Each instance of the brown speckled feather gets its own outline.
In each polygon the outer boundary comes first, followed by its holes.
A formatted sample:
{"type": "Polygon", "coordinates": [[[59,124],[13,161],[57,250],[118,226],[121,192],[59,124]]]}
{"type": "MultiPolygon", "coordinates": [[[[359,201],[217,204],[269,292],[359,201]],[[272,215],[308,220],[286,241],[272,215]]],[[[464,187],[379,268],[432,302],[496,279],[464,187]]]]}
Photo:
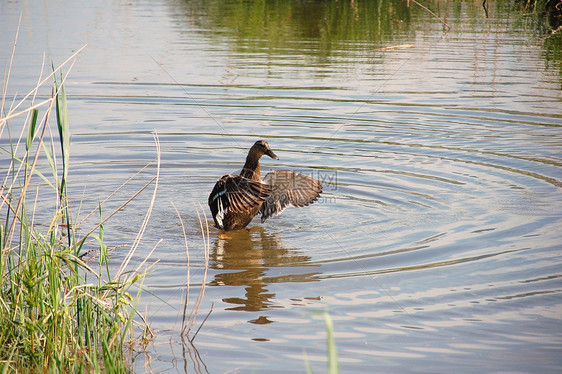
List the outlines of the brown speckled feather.
{"type": "Polygon", "coordinates": [[[262,183],[244,178],[240,176],[230,175],[226,175],[219,179],[209,197],[209,204],[215,223],[217,227],[229,230],[242,225],[249,219],[253,218],[263,202],[271,192],[270,187],[262,183]],[[233,222],[233,217],[243,217],[240,223],[233,222]],[[250,217],[246,217],[246,213],[254,210],[255,207],[256,212],[250,217]]]}
{"type": "Polygon", "coordinates": [[[260,210],[261,216],[261,222],[263,222],[268,218],[273,215],[281,213],[287,206],[302,207],[309,205],[318,199],[322,190],[321,184],[315,179],[309,176],[295,172],[285,171],[274,171],[267,174],[263,182],[271,186],[271,194],[261,206],[260,210]]]}
{"type": "Polygon", "coordinates": [[[227,231],[245,228],[260,211],[262,215],[262,222],[270,216],[279,213],[289,205],[297,207],[302,207],[310,204],[316,200],[322,191],[322,187],[318,181],[311,177],[302,174],[286,171],[275,171],[267,174],[263,184],[261,180],[259,160],[263,155],[267,155],[274,159],[279,159],[271,150],[267,142],[259,140],[250,149],[240,175],[225,175],[217,181],[208,199],[208,203],[216,226],[227,231]]]}

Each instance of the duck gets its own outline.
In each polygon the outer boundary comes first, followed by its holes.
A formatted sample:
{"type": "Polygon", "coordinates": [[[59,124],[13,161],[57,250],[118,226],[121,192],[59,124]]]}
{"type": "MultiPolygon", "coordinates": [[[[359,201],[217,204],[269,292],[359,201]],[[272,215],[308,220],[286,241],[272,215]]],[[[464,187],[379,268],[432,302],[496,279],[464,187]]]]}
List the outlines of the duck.
{"type": "Polygon", "coordinates": [[[266,155],[275,160],[280,159],[272,150],[267,141],[258,140],[250,148],[244,165],[239,175],[229,174],[222,176],[216,183],[208,198],[208,202],[216,228],[226,231],[245,229],[257,214],[261,214],[261,223],[270,217],[279,214],[288,206],[301,207],[307,206],[317,200],[322,192],[322,186],[320,182],[312,177],[301,173],[289,171],[270,171],[262,181],[260,173],[260,165],[259,161],[262,156],[266,155]]]}

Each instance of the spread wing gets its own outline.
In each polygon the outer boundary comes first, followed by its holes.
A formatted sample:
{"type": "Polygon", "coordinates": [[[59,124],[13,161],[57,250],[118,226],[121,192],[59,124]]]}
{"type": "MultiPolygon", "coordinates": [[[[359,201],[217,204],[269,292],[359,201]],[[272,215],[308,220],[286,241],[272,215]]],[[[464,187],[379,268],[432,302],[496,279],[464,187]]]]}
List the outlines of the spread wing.
{"type": "Polygon", "coordinates": [[[272,215],[281,213],[288,205],[296,207],[304,207],[316,201],[322,191],[322,187],[319,181],[309,176],[295,172],[285,171],[272,171],[265,176],[264,183],[271,186],[271,193],[260,208],[261,218],[261,222],[263,222],[272,215]]]}
{"type": "Polygon", "coordinates": [[[218,226],[222,228],[225,214],[229,212],[242,212],[252,208],[260,204],[268,197],[271,192],[271,188],[269,186],[257,181],[253,181],[240,176],[230,175],[225,175],[217,181],[209,197],[208,202],[213,216],[218,226]]]}

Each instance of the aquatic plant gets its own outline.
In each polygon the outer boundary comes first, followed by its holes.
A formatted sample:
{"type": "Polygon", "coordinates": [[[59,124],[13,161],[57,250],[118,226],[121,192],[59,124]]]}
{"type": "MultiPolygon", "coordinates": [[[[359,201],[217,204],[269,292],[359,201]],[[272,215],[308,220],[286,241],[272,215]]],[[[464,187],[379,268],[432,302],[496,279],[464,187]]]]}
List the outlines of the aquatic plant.
{"type": "MultiPolygon", "coordinates": [[[[327,311],[318,313],[322,315],[325,323],[327,335],[328,357],[328,365],[327,369],[329,374],[339,374],[340,372],[337,350],[335,342],[333,323],[331,317],[327,311]]],[[[312,369],[305,352],[305,363],[307,374],[313,374],[312,369]]]]}
{"type": "Polygon", "coordinates": [[[0,220],[0,372],[125,372],[130,370],[129,348],[135,341],[135,332],[142,339],[147,339],[150,330],[136,309],[141,292],[132,293],[131,287],[140,285],[149,267],[146,263],[148,257],[132,270],[129,263],[140,242],[154,203],[159,177],[159,145],[156,137],[157,154],[156,175],[131,198],[104,218],[103,201],[87,217],[99,214],[99,221],[86,229],[73,214],[73,203],[68,191],[68,178],[70,155],[70,136],[65,85],[66,76],[62,72],[63,66],[72,66],[79,51],[44,78],[40,78],[36,86],[27,94],[21,97],[16,96],[8,106],[8,85],[11,61],[4,78],[0,115],[0,151],[5,155],[1,159],[0,220]],[[136,238],[117,270],[112,274],[110,270],[109,249],[104,240],[104,223],[152,183],[154,190],[151,202],[136,238]],[[39,88],[52,83],[51,96],[41,101],[37,100],[39,88]],[[57,131],[50,131],[53,120],[57,131]],[[11,136],[15,128],[20,135],[11,136]],[[141,329],[134,328],[134,324],[139,324],[141,329]]]}

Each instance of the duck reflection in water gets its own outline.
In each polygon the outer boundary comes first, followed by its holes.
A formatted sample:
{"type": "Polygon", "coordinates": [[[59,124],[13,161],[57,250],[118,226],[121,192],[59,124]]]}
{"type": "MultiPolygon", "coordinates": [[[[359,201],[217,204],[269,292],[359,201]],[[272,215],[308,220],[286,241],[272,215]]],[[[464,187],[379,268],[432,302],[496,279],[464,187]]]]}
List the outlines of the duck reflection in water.
{"type": "MultiPolygon", "coordinates": [[[[309,263],[310,257],[299,253],[295,250],[284,248],[279,234],[267,234],[262,227],[255,227],[250,230],[240,230],[233,232],[228,239],[216,238],[209,267],[219,271],[210,285],[215,286],[245,286],[245,292],[244,297],[231,297],[223,299],[224,302],[235,305],[226,310],[255,311],[283,307],[274,303],[275,294],[268,291],[267,285],[274,283],[315,281],[314,277],[318,272],[297,272],[314,265],[309,263]],[[270,273],[270,268],[279,268],[275,275],[270,273]]],[[[261,317],[251,322],[258,323],[268,323],[267,318],[261,317]]]]}

